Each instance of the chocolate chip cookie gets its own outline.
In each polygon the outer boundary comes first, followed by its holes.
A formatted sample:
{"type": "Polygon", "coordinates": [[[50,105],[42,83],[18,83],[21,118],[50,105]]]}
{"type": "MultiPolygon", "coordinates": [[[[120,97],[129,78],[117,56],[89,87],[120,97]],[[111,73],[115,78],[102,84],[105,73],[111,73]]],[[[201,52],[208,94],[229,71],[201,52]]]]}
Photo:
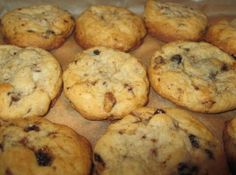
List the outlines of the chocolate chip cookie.
{"type": "Polygon", "coordinates": [[[25,47],[30,46],[38,47],[49,50],[57,48],[61,46],[72,32],[75,24],[73,17],[66,11],[56,6],[50,5],[34,5],[36,6],[24,7],[15,9],[6,13],[1,19],[2,26],[2,30],[4,38],[7,43],[16,45],[21,47],[25,47]]]}
{"type": "Polygon", "coordinates": [[[151,175],[157,174],[170,175],[207,175],[224,174],[221,169],[222,149],[219,141],[204,125],[185,111],[174,108],[158,108],[156,109],[147,107],[136,110],[119,121],[110,125],[105,133],[96,143],[93,157],[96,169],[99,175],[109,175],[107,174],[119,175],[123,174],[128,175],[142,175],[146,174],[151,175]]]}

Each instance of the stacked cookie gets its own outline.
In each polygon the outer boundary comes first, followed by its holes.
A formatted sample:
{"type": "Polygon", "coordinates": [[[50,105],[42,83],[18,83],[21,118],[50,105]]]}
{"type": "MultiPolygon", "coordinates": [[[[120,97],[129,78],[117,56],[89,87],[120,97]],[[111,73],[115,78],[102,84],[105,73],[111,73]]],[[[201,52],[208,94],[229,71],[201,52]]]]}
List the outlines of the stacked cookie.
{"type": "MultiPolygon", "coordinates": [[[[177,108],[157,108],[143,107],[148,103],[149,89],[149,80],[152,87],[159,95],[188,110],[205,113],[218,113],[236,109],[236,60],[230,55],[235,55],[234,40],[229,37],[236,35],[235,22],[222,21],[209,28],[205,37],[208,21],[207,16],[198,10],[175,3],[164,3],[154,0],[147,0],[143,18],[124,8],[112,6],[99,5],[88,7],[75,21],[70,13],[55,6],[49,5],[43,5],[19,8],[5,14],[2,18],[2,30],[5,42],[12,45],[0,45],[0,174],[87,174],[91,172],[92,156],[89,142],[83,137],[75,133],[70,128],[53,123],[38,116],[45,116],[50,108],[50,104],[59,97],[63,81],[64,85],[63,90],[66,97],[73,107],[85,118],[91,120],[120,120],[110,125],[105,133],[96,143],[93,155],[93,159],[97,173],[107,175],[123,174],[127,175],[160,174],[198,175],[210,174],[217,174],[219,169],[215,168],[222,163],[222,144],[204,125],[185,111],[177,108]],[[139,62],[137,58],[127,52],[141,45],[147,32],[158,39],[171,43],[166,44],[154,54],[148,67],[148,77],[145,67],[139,62]],[[59,64],[55,57],[47,51],[61,47],[68,37],[72,34],[73,30],[75,40],[84,50],[75,55],[73,60],[63,73],[59,64]],[[203,41],[204,37],[214,45],[203,41]]],[[[226,126],[224,137],[225,148],[231,167],[235,165],[234,147],[234,120],[226,126]]]]}

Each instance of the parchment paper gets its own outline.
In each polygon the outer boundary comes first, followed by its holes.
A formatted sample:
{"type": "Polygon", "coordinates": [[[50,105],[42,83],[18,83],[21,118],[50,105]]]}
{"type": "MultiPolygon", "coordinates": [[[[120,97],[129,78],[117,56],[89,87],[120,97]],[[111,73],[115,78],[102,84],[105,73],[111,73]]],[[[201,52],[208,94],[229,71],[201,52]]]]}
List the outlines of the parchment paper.
{"type": "MultiPolygon", "coordinates": [[[[69,126],[81,135],[85,136],[89,140],[94,148],[96,141],[105,131],[110,122],[111,121],[90,121],[83,118],[78,112],[73,109],[71,105],[65,97],[63,92],[62,92],[53,106],[45,117],[51,121],[69,126]]],[[[0,14],[2,15],[7,11],[16,8],[36,4],[44,4],[48,3],[52,4],[56,4],[62,8],[70,11],[76,18],[84,9],[93,4],[106,4],[126,7],[137,14],[142,15],[144,7],[145,0],[122,0],[118,1],[112,0],[87,0],[89,1],[82,0],[78,1],[74,0],[43,0],[39,1],[29,0],[2,0],[0,3],[0,14]]],[[[211,24],[220,19],[236,17],[236,0],[223,0],[219,1],[215,0],[175,0],[174,2],[184,3],[188,6],[196,7],[204,12],[209,16],[210,24],[211,24]]],[[[235,116],[236,118],[236,110],[218,114],[205,114],[188,111],[195,117],[201,121],[222,141],[222,133],[225,121],[230,119],[235,116]]],[[[75,54],[82,50],[76,43],[72,35],[63,46],[50,52],[59,60],[63,70],[65,70],[68,64],[72,61],[75,54]]],[[[163,43],[152,37],[147,35],[144,40],[143,44],[135,50],[130,52],[131,54],[136,56],[146,67],[149,63],[149,60],[153,54],[163,43]]],[[[158,95],[150,88],[149,102],[147,106],[159,107],[174,106],[174,104],[158,95]]],[[[224,155],[223,154],[223,146],[222,149],[222,161],[218,163],[221,170],[223,171],[218,174],[223,175],[229,174],[224,155]]],[[[2,39],[0,43],[3,43],[2,39]]]]}

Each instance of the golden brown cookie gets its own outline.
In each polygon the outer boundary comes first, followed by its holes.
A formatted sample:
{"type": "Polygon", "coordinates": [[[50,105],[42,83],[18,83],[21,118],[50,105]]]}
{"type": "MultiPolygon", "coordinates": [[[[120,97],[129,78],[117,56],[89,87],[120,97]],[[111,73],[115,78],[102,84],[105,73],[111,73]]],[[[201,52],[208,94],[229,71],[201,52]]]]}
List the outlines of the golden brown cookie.
{"type": "Polygon", "coordinates": [[[45,114],[48,110],[50,106],[51,101],[57,96],[60,91],[62,82],[61,73],[61,69],[59,64],[55,58],[48,52],[42,49],[30,47],[24,48],[20,48],[15,46],[7,45],[1,45],[0,48],[0,118],[4,118],[8,119],[12,118],[36,116],[41,116],[45,114]]]}
{"type": "Polygon", "coordinates": [[[149,33],[161,40],[168,42],[178,40],[188,40],[195,41],[201,39],[205,31],[207,24],[207,17],[201,12],[195,9],[185,6],[181,4],[168,2],[160,2],[156,0],[147,0],[146,3],[144,15],[145,22],[149,33]]]}
{"type": "Polygon", "coordinates": [[[232,20],[222,20],[211,26],[209,28],[206,35],[206,40],[216,46],[220,48],[226,52],[236,57],[236,18],[232,20]]]}
{"type": "Polygon", "coordinates": [[[179,42],[173,42],[165,45],[155,53],[151,60],[151,63],[149,67],[149,76],[151,84],[155,91],[162,96],[179,105],[194,111],[206,113],[215,113],[227,111],[236,108],[236,60],[232,57],[216,47],[210,44],[203,42],[186,42],[181,41],[179,42]]]}
{"type": "Polygon", "coordinates": [[[115,123],[111,124],[105,133],[96,143],[94,151],[94,161],[96,169],[99,175],[172,175],[212,175],[221,174],[222,170],[220,168],[222,156],[222,150],[221,145],[217,138],[200,122],[185,111],[174,108],[164,108],[160,109],[148,108],[140,108],[115,123]]]}
{"type": "Polygon", "coordinates": [[[76,22],[75,39],[81,47],[86,48],[90,48],[96,46],[103,46],[118,49],[123,51],[127,51],[140,45],[142,40],[146,33],[146,31],[143,20],[141,18],[125,8],[112,6],[104,6],[98,5],[100,6],[92,6],[86,10],[77,18],[76,22]]]}
{"type": "Polygon", "coordinates": [[[46,119],[35,117],[24,119],[18,119],[7,121],[0,119],[0,175],[37,175],[41,174],[46,175],[89,175],[91,167],[91,148],[89,142],[83,137],[77,134],[70,128],[58,124],[54,124],[46,119]]]}
{"type": "Polygon", "coordinates": [[[103,47],[96,47],[81,52],[76,55],[74,60],[63,73],[64,91],[65,95],[71,102],[75,108],[77,110],[86,118],[92,120],[100,120],[109,118],[112,119],[117,119],[122,117],[137,108],[142,106],[146,103],[148,98],[149,84],[144,67],[138,62],[136,58],[127,53],[125,53],[115,50],[103,47]]]}
{"type": "Polygon", "coordinates": [[[68,36],[72,33],[74,26],[74,21],[72,17],[68,12],[57,7],[52,5],[39,5],[37,6],[33,6],[21,8],[16,9],[9,12],[4,15],[1,20],[2,24],[2,29],[5,40],[8,43],[23,47],[31,46],[38,47],[49,50],[60,47],[64,43],[68,36]]]}

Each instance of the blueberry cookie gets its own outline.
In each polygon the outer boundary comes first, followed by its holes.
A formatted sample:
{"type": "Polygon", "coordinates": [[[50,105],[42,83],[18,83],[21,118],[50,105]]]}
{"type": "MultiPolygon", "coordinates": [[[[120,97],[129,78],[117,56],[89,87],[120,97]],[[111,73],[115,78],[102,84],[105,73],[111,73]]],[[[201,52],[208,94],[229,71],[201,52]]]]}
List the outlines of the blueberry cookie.
{"type": "Polygon", "coordinates": [[[151,60],[149,68],[149,76],[151,84],[155,91],[162,96],[179,105],[194,111],[206,113],[217,113],[227,111],[236,108],[236,60],[213,45],[203,42],[189,42],[174,42],[167,44],[155,53],[151,60]]]}
{"type": "Polygon", "coordinates": [[[223,138],[225,151],[228,162],[230,169],[231,170],[233,175],[236,174],[236,146],[235,148],[236,142],[236,118],[234,118],[230,121],[226,122],[223,134],[223,138]]]}
{"type": "Polygon", "coordinates": [[[96,47],[81,52],[76,55],[74,61],[70,64],[63,74],[64,90],[65,95],[71,102],[75,108],[77,110],[86,118],[92,120],[100,120],[109,118],[112,119],[117,119],[137,108],[143,106],[147,101],[148,96],[149,84],[144,67],[138,62],[136,58],[127,53],[125,53],[111,49],[102,47],[96,47]]]}
{"type": "Polygon", "coordinates": [[[145,26],[143,21],[141,18],[125,8],[112,6],[104,6],[98,5],[100,6],[92,6],[86,10],[77,18],[76,23],[75,38],[79,45],[84,48],[89,48],[97,46],[103,46],[118,49],[123,51],[127,51],[140,45],[144,36],[145,36],[146,32],[145,26]]]}
{"type": "Polygon", "coordinates": [[[96,169],[99,175],[119,175],[123,174],[128,175],[152,175],[156,174],[167,175],[210,175],[221,174],[222,171],[219,166],[221,164],[222,154],[222,149],[219,141],[204,125],[194,118],[188,113],[182,110],[171,108],[155,109],[146,107],[138,109],[117,122],[110,125],[104,135],[96,143],[93,157],[96,169]]]}
{"type": "Polygon", "coordinates": [[[54,124],[45,119],[37,117],[30,117],[32,118],[9,120],[7,121],[0,119],[0,175],[37,175],[41,174],[48,175],[89,175],[91,164],[91,151],[89,142],[83,137],[77,134],[70,128],[58,124],[54,124]]]}
{"type": "Polygon", "coordinates": [[[62,82],[61,73],[61,69],[59,64],[55,58],[48,52],[42,49],[30,47],[26,48],[20,48],[15,46],[7,45],[1,45],[0,48],[0,118],[11,118],[26,117],[44,115],[48,111],[51,101],[56,98],[60,91],[62,82]]]}
{"type": "Polygon", "coordinates": [[[68,36],[72,33],[75,23],[72,17],[68,12],[57,7],[52,5],[40,5],[36,6],[32,6],[28,7],[20,8],[10,11],[3,16],[1,20],[2,24],[2,29],[4,38],[7,43],[13,44],[18,46],[23,47],[31,46],[38,47],[49,50],[60,47],[64,43],[68,36]]]}
{"type": "Polygon", "coordinates": [[[201,38],[205,32],[207,25],[207,17],[201,12],[195,9],[185,6],[181,4],[168,2],[160,2],[156,0],[147,0],[144,13],[146,26],[147,26],[148,32],[159,39],[167,42],[177,40],[188,40],[195,41],[201,39],[201,38]]]}
{"type": "Polygon", "coordinates": [[[222,20],[211,26],[209,28],[206,35],[206,40],[216,46],[220,48],[226,52],[236,57],[236,18],[232,19],[234,20],[222,20]]]}

